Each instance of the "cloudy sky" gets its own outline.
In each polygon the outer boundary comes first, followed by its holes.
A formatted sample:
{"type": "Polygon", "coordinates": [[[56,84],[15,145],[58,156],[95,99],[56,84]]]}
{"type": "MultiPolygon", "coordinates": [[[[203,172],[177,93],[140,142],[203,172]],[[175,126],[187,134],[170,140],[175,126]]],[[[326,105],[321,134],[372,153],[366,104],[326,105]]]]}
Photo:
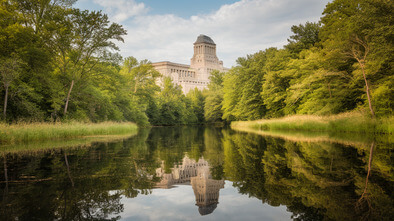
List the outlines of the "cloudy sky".
{"type": "Polygon", "coordinates": [[[290,29],[292,25],[303,24],[307,21],[315,22],[319,20],[326,5],[331,0],[202,0],[78,0],[74,7],[91,10],[100,10],[109,15],[111,21],[121,24],[128,32],[124,43],[119,42],[120,52],[123,57],[133,56],[139,59],[147,59],[153,62],[168,61],[185,64],[190,64],[190,60],[193,54],[193,45],[198,35],[203,34],[210,36],[215,42],[217,46],[217,54],[220,60],[223,60],[225,68],[235,66],[236,59],[271,47],[276,47],[280,48],[287,43],[287,39],[292,34],[290,29]]]}

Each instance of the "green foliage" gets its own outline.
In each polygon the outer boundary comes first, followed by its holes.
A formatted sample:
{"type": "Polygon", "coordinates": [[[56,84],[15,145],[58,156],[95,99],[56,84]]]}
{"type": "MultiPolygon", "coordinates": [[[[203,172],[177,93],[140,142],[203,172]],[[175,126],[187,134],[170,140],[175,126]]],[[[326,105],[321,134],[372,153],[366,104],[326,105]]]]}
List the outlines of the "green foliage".
{"type": "Polygon", "coordinates": [[[263,81],[263,78],[266,73],[264,67],[268,54],[272,51],[277,49],[271,48],[265,51],[261,51],[253,55],[250,55],[245,58],[240,58],[237,60],[238,66],[232,69],[225,75],[223,85],[223,119],[227,121],[238,120],[252,120],[261,118],[265,115],[266,108],[260,95],[262,91],[261,85],[263,81]]]}
{"type": "Polygon", "coordinates": [[[190,101],[191,103],[191,108],[193,112],[193,115],[197,117],[197,123],[204,123],[204,103],[205,99],[201,91],[196,88],[194,90],[190,90],[186,96],[190,101]]]}
{"type": "Polygon", "coordinates": [[[216,70],[213,70],[209,78],[210,81],[208,85],[208,90],[205,91],[204,112],[204,118],[206,122],[210,122],[211,123],[216,122],[220,122],[222,121],[223,113],[222,109],[223,93],[223,85],[224,77],[226,73],[224,72],[220,72],[216,70]]]}
{"type": "Polygon", "coordinates": [[[394,91],[393,87],[394,83],[394,78],[392,77],[392,78],[387,80],[384,84],[378,86],[372,93],[372,99],[373,99],[377,117],[378,116],[393,116],[394,103],[393,99],[394,95],[394,91]]]}
{"type": "Polygon", "coordinates": [[[270,50],[265,62],[264,68],[266,72],[262,86],[262,90],[261,95],[267,110],[266,117],[279,117],[284,115],[283,110],[285,106],[285,101],[290,80],[294,76],[292,76],[286,72],[287,67],[286,67],[290,59],[290,55],[288,51],[284,50],[275,50],[270,50]]]}
{"type": "Polygon", "coordinates": [[[141,125],[146,125],[150,123],[156,123],[158,119],[157,106],[157,98],[160,87],[156,83],[161,74],[155,70],[149,61],[145,60],[139,61],[133,57],[129,57],[125,59],[121,69],[119,73],[123,79],[124,85],[124,90],[131,99],[131,109],[133,112],[128,120],[131,120],[141,125]]]}
{"type": "MultiPolygon", "coordinates": [[[[283,49],[270,48],[237,60],[238,65],[230,70],[225,76],[223,82],[223,87],[209,87],[205,108],[206,118],[215,119],[221,114],[216,110],[221,106],[223,112],[222,119],[228,121],[278,117],[296,114],[330,115],[369,107],[372,117],[374,109],[378,117],[393,116],[393,105],[391,101],[394,96],[392,88],[393,82],[393,63],[392,56],[394,48],[392,37],[393,30],[391,13],[394,7],[390,1],[354,0],[335,0],[328,4],[324,11],[321,20],[317,23],[308,22],[292,27],[294,35],[290,36],[289,44],[283,49]]],[[[216,81],[214,77],[211,81],[216,81]]]]}
{"type": "Polygon", "coordinates": [[[139,61],[131,56],[123,61],[119,54],[114,53],[118,48],[115,42],[122,41],[126,32],[121,25],[109,21],[108,16],[100,12],[83,11],[72,7],[74,0],[14,0],[10,1],[0,0],[0,66],[1,72],[0,107],[3,111],[2,119],[8,122],[33,121],[79,120],[88,122],[115,121],[133,121],[141,125],[157,125],[194,124],[210,122],[273,118],[296,114],[328,115],[370,107],[371,114],[374,110],[378,118],[390,117],[393,113],[393,36],[393,4],[386,0],[335,0],[328,3],[319,22],[308,22],[290,27],[293,33],[283,49],[269,48],[238,59],[235,67],[226,72],[213,71],[210,76],[210,82],[206,91],[191,90],[187,96],[183,95],[178,85],[173,85],[170,79],[163,79],[147,60],[139,61]],[[12,60],[19,65],[10,65],[12,60]]]}
{"type": "Polygon", "coordinates": [[[222,109],[223,93],[220,89],[215,91],[209,91],[207,94],[204,105],[204,118],[206,122],[218,122],[222,121],[223,113],[222,109]]]}
{"type": "MultiPolygon", "coordinates": [[[[198,119],[195,113],[193,106],[192,101],[182,93],[181,86],[173,84],[172,80],[168,77],[163,77],[163,87],[162,91],[158,94],[158,107],[160,115],[159,125],[173,125],[188,124],[197,123],[198,119]]],[[[196,96],[196,102],[200,102],[199,101],[196,96]]]]}
{"type": "Polygon", "coordinates": [[[297,54],[303,50],[308,49],[312,47],[317,43],[320,41],[319,38],[319,32],[322,24],[318,23],[306,22],[305,25],[301,24],[297,26],[293,25],[291,29],[294,34],[295,35],[290,36],[290,39],[288,39],[289,43],[284,47],[287,49],[291,52],[297,54]]]}

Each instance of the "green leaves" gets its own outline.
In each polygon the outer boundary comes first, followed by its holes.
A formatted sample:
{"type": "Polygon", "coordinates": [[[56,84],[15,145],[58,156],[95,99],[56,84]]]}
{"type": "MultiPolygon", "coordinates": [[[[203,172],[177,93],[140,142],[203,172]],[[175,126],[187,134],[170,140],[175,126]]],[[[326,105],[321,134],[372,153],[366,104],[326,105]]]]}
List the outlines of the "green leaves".
{"type": "Polygon", "coordinates": [[[293,33],[283,49],[270,48],[237,59],[237,65],[227,73],[212,71],[207,91],[192,90],[187,96],[183,95],[179,85],[174,85],[170,79],[163,79],[161,87],[157,85],[161,76],[146,59],[139,61],[132,57],[124,59],[115,53],[118,49],[116,42],[123,42],[126,31],[121,25],[110,22],[107,15],[99,11],[85,11],[73,8],[74,0],[0,0],[0,57],[2,68],[2,83],[0,108],[9,110],[8,120],[34,117],[38,120],[54,120],[60,117],[69,119],[75,118],[93,121],[114,120],[118,121],[127,120],[147,124],[179,124],[258,119],[305,113],[323,115],[369,107],[380,116],[391,115],[394,105],[391,101],[393,78],[393,16],[394,4],[386,0],[335,0],[327,5],[319,22],[308,22],[290,27],[293,33]],[[5,65],[13,53],[20,58],[23,67],[11,72],[4,71],[11,65],[5,65]],[[366,93],[367,84],[370,94],[366,93]]]}
{"type": "Polygon", "coordinates": [[[297,26],[295,25],[292,26],[291,29],[294,34],[294,35],[290,36],[290,40],[288,38],[289,44],[284,47],[286,48],[293,53],[298,53],[305,49],[308,49],[312,47],[317,43],[320,41],[319,38],[319,32],[321,28],[321,24],[319,23],[306,22],[306,24],[305,25],[301,24],[297,26]]]}

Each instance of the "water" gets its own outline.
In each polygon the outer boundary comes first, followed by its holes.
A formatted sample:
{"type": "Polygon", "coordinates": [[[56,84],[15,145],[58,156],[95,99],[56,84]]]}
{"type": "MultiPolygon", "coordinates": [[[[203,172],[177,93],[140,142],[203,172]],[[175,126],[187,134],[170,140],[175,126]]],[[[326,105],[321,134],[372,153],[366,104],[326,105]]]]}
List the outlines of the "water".
{"type": "Polygon", "coordinates": [[[237,132],[228,129],[209,127],[164,127],[141,130],[136,136],[111,142],[99,142],[88,145],[31,151],[0,151],[0,220],[227,220],[390,220],[394,215],[394,200],[393,147],[391,143],[377,141],[367,142],[320,141],[303,139],[288,139],[237,132]]]}

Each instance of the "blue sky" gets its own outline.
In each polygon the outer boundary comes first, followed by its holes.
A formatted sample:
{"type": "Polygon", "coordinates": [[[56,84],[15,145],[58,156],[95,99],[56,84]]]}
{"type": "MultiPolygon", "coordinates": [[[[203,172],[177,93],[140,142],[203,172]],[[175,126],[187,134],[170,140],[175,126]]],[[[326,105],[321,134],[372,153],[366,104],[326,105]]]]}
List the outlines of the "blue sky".
{"type": "Polygon", "coordinates": [[[117,44],[123,57],[133,56],[140,60],[147,59],[153,62],[168,61],[185,64],[190,64],[190,59],[193,54],[193,44],[199,34],[204,34],[209,36],[216,42],[218,58],[224,62],[224,66],[231,67],[235,65],[236,59],[271,47],[281,48],[287,43],[287,39],[292,34],[290,29],[292,25],[303,24],[307,21],[318,22],[325,7],[329,0],[195,0],[78,0],[74,7],[91,10],[101,10],[108,15],[111,21],[121,24],[128,32],[124,43],[118,42],[117,44]]]}

